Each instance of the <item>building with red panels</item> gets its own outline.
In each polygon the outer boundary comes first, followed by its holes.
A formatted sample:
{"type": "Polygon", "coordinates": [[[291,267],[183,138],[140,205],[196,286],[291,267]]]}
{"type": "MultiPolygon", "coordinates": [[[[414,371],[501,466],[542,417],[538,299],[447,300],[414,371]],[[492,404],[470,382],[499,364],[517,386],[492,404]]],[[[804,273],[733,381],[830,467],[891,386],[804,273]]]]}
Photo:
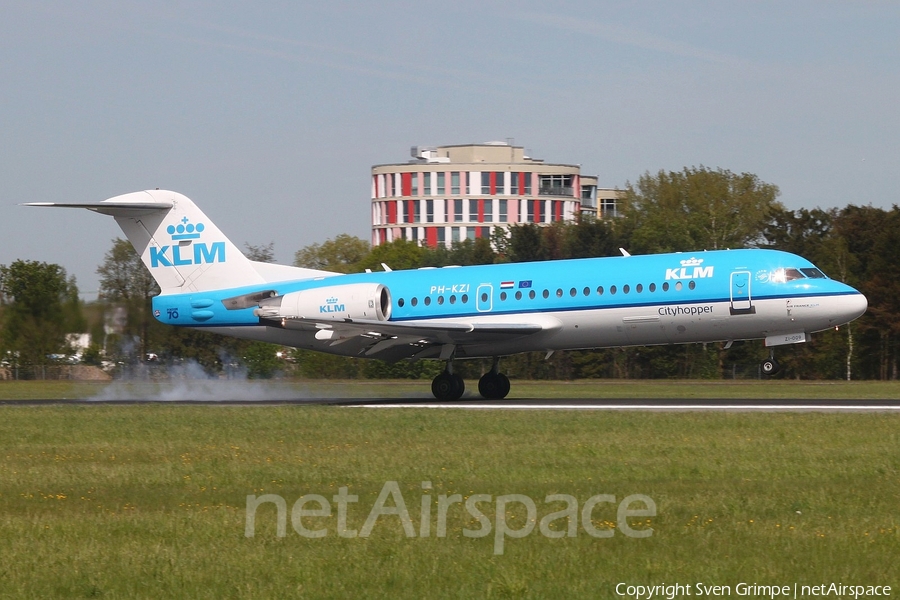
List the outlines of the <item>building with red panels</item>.
{"type": "MultiPolygon", "coordinates": [[[[413,161],[397,164],[377,165],[372,168],[372,244],[377,245],[401,238],[430,246],[490,236],[495,227],[505,228],[518,223],[546,224],[573,219],[581,210],[597,216],[597,177],[581,175],[579,165],[552,164],[526,156],[523,148],[502,142],[490,142],[482,144],[412,148],[413,161]]],[[[617,199],[618,191],[604,190],[617,199]]]]}

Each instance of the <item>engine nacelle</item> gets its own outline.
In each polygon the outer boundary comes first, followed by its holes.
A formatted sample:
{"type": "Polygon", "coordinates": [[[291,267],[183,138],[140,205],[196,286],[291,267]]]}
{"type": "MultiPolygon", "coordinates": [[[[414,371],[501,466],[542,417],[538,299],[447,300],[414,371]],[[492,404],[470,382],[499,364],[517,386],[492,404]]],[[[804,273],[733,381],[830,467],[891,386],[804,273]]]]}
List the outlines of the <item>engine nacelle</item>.
{"type": "Polygon", "coordinates": [[[261,300],[255,314],[263,318],[288,318],[295,317],[320,320],[364,319],[383,321],[390,319],[392,303],[389,289],[381,284],[370,284],[363,283],[328,286],[288,293],[281,296],[261,300]]]}

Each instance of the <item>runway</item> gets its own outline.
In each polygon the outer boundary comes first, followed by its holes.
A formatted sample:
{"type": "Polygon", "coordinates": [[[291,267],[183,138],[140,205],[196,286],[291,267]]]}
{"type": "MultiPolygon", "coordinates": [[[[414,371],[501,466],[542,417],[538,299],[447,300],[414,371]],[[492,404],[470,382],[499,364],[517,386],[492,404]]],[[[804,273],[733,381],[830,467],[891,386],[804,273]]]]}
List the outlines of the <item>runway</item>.
{"type": "Polygon", "coordinates": [[[9,400],[0,401],[0,406],[27,406],[68,405],[91,406],[114,405],[178,405],[227,407],[278,406],[336,406],[352,408],[507,410],[561,410],[658,411],[677,412],[682,411],[781,412],[900,412],[900,399],[776,399],[770,400],[748,399],[646,398],[563,399],[521,398],[498,400],[485,400],[481,398],[464,398],[455,402],[441,402],[431,398],[340,398],[286,397],[282,398],[262,398],[257,400],[244,398],[183,399],[161,399],[157,398],[9,400]]]}

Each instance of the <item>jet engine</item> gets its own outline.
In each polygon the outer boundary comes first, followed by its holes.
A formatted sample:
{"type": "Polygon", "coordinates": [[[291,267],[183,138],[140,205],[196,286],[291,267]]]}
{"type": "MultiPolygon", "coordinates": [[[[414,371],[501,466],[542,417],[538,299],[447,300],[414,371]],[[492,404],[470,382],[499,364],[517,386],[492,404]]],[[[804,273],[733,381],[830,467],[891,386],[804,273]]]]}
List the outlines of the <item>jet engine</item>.
{"type": "Polygon", "coordinates": [[[283,295],[260,300],[256,315],[262,318],[302,318],[320,320],[364,319],[384,321],[390,318],[392,304],[389,289],[381,284],[359,283],[320,287],[288,293],[283,295]]]}

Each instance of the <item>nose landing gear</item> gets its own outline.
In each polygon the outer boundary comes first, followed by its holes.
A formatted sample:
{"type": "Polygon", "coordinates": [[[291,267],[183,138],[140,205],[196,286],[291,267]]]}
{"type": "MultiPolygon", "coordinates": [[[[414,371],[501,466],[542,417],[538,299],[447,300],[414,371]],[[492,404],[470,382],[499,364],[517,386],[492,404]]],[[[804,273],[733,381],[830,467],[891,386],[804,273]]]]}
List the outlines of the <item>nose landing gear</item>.
{"type": "Polygon", "coordinates": [[[774,355],[774,350],[770,350],[770,354],[769,358],[761,363],[761,369],[762,373],[768,376],[771,376],[777,373],[780,369],[779,363],[775,360],[774,355]]]}

